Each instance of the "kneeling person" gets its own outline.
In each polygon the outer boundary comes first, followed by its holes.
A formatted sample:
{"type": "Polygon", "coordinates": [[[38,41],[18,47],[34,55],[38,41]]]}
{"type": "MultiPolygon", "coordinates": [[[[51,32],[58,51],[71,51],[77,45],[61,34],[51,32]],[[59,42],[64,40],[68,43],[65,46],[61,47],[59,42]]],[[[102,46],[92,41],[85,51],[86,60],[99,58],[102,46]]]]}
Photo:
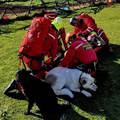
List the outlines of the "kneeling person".
{"type": "Polygon", "coordinates": [[[62,60],[60,64],[61,66],[66,67],[73,68],[82,64],[87,65],[89,69],[89,66],[90,68],[92,63],[93,65],[92,64],[93,68],[94,69],[95,69],[94,67],[94,63],[98,61],[96,53],[92,47],[86,40],[86,39],[79,37],[75,39],[69,48],[65,56],[62,60]]]}

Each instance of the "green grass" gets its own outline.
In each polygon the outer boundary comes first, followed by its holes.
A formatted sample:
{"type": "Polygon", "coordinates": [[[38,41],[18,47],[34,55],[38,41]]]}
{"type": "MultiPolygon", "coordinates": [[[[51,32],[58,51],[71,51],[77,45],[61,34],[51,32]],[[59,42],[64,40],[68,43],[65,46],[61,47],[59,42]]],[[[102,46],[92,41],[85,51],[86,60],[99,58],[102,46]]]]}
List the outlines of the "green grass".
{"type": "MultiPolygon", "coordinates": [[[[111,45],[114,47],[114,54],[109,57],[105,62],[105,67],[109,72],[110,76],[108,77],[110,78],[105,81],[103,88],[104,91],[100,94],[93,100],[89,100],[85,102],[81,101],[84,99],[78,97],[73,104],[72,108],[69,112],[67,116],[69,120],[120,120],[119,115],[120,117],[120,89],[119,91],[120,85],[120,33],[120,17],[119,13],[120,9],[120,5],[114,5],[113,7],[105,8],[103,10],[96,14],[90,13],[95,19],[98,25],[102,27],[108,36],[109,36],[111,45]]],[[[4,95],[3,92],[4,88],[8,85],[11,80],[15,78],[15,73],[18,67],[19,62],[17,58],[17,52],[19,48],[19,46],[26,31],[25,29],[18,30],[30,24],[31,20],[27,20],[25,21],[17,21],[13,23],[6,25],[1,25],[0,28],[1,29],[0,36],[0,120],[40,120],[40,118],[33,116],[26,116],[23,114],[26,109],[27,105],[27,102],[23,100],[19,100],[13,99],[4,95]]],[[[64,19],[64,25],[66,29],[67,33],[68,32],[72,30],[72,28],[69,24],[69,17],[73,16],[78,13],[82,11],[89,11],[90,8],[85,8],[87,9],[82,9],[64,19]]],[[[37,110],[37,106],[34,106],[33,113],[37,110]]]]}

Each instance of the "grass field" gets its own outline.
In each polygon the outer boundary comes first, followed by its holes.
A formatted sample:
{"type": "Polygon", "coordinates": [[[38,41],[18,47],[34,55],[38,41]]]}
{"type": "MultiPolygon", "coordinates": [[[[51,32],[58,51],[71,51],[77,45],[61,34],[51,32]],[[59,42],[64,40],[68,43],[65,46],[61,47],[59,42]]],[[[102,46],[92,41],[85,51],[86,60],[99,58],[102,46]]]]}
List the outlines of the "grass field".
{"type": "MultiPolygon", "coordinates": [[[[102,27],[110,39],[111,47],[112,45],[114,49],[114,53],[105,60],[105,69],[108,70],[109,74],[109,78],[105,80],[102,90],[102,93],[98,94],[94,100],[93,99],[89,99],[87,100],[83,98],[79,97],[76,98],[73,103],[72,108],[68,113],[67,116],[67,120],[120,120],[120,5],[115,4],[111,7],[103,9],[96,14],[90,13],[95,19],[97,24],[102,27]]],[[[26,31],[27,30],[21,29],[30,24],[31,20],[26,20],[24,21],[16,21],[10,24],[6,25],[0,25],[0,120],[43,120],[36,115],[26,116],[25,117],[24,113],[27,107],[27,102],[24,100],[18,100],[5,96],[3,93],[4,88],[8,85],[11,80],[15,78],[15,73],[18,67],[19,62],[17,58],[17,52],[19,48],[19,46],[26,31]]],[[[66,29],[67,32],[72,30],[72,28],[69,24],[69,17],[73,16],[78,13],[82,11],[89,11],[90,8],[86,8],[80,10],[64,19],[64,25],[66,29]]],[[[37,106],[34,106],[33,113],[37,110],[37,106]]]]}

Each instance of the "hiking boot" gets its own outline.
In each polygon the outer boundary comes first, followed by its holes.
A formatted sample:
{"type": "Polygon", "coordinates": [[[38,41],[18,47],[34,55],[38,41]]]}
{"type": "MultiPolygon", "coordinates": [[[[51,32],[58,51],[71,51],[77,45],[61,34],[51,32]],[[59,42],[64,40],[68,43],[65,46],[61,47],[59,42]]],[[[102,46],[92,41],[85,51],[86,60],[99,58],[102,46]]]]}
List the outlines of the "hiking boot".
{"type": "Polygon", "coordinates": [[[16,88],[16,80],[12,80],[10,84],[5,88],[4,93],[4,94],[8,94],[8,92],[16,88]]]}

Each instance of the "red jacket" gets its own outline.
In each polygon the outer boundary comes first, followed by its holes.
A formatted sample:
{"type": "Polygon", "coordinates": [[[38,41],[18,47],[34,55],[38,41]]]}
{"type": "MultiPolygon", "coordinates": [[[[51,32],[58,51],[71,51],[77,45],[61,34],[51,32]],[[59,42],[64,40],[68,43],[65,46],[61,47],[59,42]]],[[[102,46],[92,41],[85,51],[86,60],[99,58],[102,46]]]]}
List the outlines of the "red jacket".
{"type": "Polygon", "coordinates": [[[83,19],[83,24],[80,26],[74,28],[74,33],[77,34],[81,33],[85,35],[89,35],[89,33],[93,32],[93,31],[97,33],[97,35],[103,39],[106,43],[107,46],[109,42],[109,40],[104,31],[103,30],[103,29],[97,27],[97,26],[94,19],[92,17],[85,13],[83,13],[81,14],[75,18],[82,19],[83,19]]]}
{"type": "Polygon", "coordinates": [[[79,40],[75,40],[70,47],[67,52],[65,56],[61,62],[60,64],[65,67],[73,67],[78,65],[82,63],[85,64],[89,64],[95,61],[97,61],[97,57],[95,52],[92,48],[90,44],[84,39],[80,38],[76,38],[79,40]]]}
{"type": "Polygon", "coordinates": [[[47,36],[49,30],[50,24],[51,26],[51,21],[49,19],[42,17],[35,17],[32,21],[31,26],[30,26],[28,31],[23,39],[23,40],[20,46],[19,53],[24,53],[30,56],[37,56],[41,54],[42,52],[43,54],[43,48],[46,36],[47,36]]]}
{"type": "MultiPolygon", "coordinates": [[[[23,40],[21,45],[20,46],[19,53],[23,53],[29,56],[37,56],[44,55],[42,56],[48,55],[48,56],[53,58],[53,60],[56,56],[58,47],[57,35],[51,28],[51,21],[49,19],[42,17],[37,17],[32,20],[32,23],[30,27],[23,40]]],[[[41,65],[41,63],[34,59],[31,62],[31,58],[28,58],[24,56],[23,59],[24,61],[27,65],[29,67],[32,69],[37,70],[35,69],[40,69],[41,65]]]]}
{"type": "Polygon", "coordinates": [[[47,52],[45,54],[49,56],[50,57],[51,56],[54,60],[57,56],[58,48],[58,36],[56,31],[51,27],[48,34],[47,38],[44,44],[44,48],[43,46],[44,50],[44,52],[47,52]]]}
{"type": "Polygon", "coordinates": [[[78,19],[83,19],[83,24],[81,26],[75,27],[75,28],[74,32],[77,33],[75,34],[82,33],[86,35],[93,31],[97,32],[97,28],[98,29],[94,19],[90,16],[87,14],[83,13],[76,17],[78,19]]]}
{"type": "MultiPolygon", "coordinates": [[[[58,46],[57,39],[49,32],[46,38],[46,39],[43,44],[44,44],[42,48],[43,50],[42,54],[45,56],[52,57],[54,59],[56,59],[58,46]]],[[[24,56],[23,59],[25,63],[26,63],[28,67],[34,70],[39,70],[41,68],[42,64],[42,63],[35,60],[33,58],[32,62],[31,59],[24,56]]]]}

